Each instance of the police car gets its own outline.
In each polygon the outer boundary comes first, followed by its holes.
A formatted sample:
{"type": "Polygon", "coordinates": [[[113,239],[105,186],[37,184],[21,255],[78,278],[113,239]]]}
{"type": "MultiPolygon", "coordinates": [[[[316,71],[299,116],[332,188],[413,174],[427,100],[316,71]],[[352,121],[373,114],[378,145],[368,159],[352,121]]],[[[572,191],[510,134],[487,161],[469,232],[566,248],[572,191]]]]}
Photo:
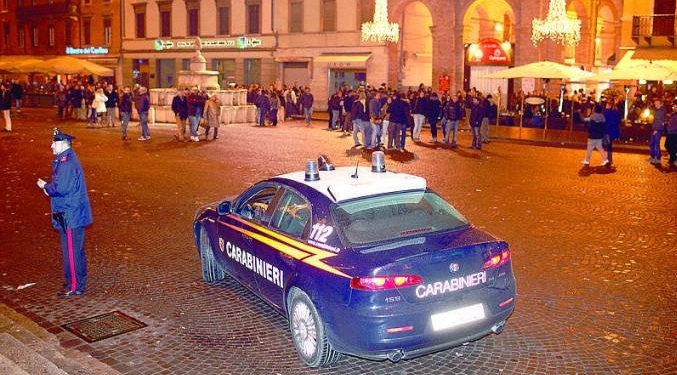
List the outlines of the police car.
{"type": "Polygon", "coordinates": [[[386,171],[383,152],[374,152],[371,167],[333,167],[326,156],[307,162],[305,171],[289,173],[256,183],[237,197],[206,206],[199,210],[194,221],[195,240],[201,260],[203,278],[207,281],[221,280],[228,274],[287,317],[296,351],[308,366],[319,367],[333,363],[343,354],[378,360],[388,359],[395,362],[456,346],[502,330],[515,305],[516,290],[508,244],[473,226],[452,206],[427,187],[426,180],[417,176],[386,171]]]}

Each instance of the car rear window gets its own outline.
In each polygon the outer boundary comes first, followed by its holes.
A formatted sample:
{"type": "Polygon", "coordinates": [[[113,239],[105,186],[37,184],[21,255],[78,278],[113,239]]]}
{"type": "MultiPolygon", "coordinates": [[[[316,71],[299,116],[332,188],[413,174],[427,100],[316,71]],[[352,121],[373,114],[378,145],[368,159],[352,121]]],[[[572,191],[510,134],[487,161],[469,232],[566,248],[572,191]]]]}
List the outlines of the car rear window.
{"type": "Polygon", "coordinates": [[[455,230],[468,226],[468,222],[458,211],[438,195],[430,191],[413,191],[388,194],[358,199],[336,204],[332,208],[332,213],[334,220],[343,239],[353,246],[360,246],[390,240],[397,240],[408,237],[425,235],[432,232],[455,230]]]}

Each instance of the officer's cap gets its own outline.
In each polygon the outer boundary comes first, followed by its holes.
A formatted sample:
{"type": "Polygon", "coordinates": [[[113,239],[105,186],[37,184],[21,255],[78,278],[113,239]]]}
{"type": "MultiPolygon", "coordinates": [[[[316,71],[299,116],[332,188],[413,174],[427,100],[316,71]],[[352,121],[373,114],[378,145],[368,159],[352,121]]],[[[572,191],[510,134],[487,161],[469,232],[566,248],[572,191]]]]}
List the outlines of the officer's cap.
{"type": "Polygon", "coordinates": [[[53,135],[53,141],[67,141],[70,143],[74,137],[68,134],[61,132],[58,128],[54,128],[53,135]]]}

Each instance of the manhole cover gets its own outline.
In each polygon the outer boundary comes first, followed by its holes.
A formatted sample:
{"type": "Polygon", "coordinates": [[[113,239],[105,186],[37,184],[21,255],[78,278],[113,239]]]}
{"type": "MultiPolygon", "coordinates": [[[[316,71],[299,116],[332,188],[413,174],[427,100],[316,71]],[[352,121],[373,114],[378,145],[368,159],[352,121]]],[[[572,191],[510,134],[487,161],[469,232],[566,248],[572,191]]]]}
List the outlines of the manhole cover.
{"type": "Polygon", "coordinates": [[[119,311],[112,312],[96,316],[63,325],[62,327],[81,338],[90,343],[133,331],[147,326],[146,324],[131,317],[119,311]]]}

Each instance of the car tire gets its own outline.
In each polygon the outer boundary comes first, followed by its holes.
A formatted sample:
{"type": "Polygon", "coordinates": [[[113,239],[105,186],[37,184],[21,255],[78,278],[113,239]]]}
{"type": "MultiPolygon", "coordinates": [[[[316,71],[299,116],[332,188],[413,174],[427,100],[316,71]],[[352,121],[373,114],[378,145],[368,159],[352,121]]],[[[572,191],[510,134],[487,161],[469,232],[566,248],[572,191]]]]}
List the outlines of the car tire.
{"type": "Polygon", "coordinates": [[[298,354],[306,365],[313,367],[322,367],[336,362],[341,356],[341,354],[333,350],[328,340],[326,333],[324,324],[317,310],[306,293],[297,289],[293,289],[290,297],[289,310],[289,322],[292,339],[298,354]]]}
{"type": "Polygon", "coordinates": [[[214,256],[210,243],[209,236],[205,227],[200,227],[200,241],[199,246],[202,272],[202,276],[205,281],[210,282],[219,281],[225,279],[225,274],[221,267],[218,264],[214,256]]]}

